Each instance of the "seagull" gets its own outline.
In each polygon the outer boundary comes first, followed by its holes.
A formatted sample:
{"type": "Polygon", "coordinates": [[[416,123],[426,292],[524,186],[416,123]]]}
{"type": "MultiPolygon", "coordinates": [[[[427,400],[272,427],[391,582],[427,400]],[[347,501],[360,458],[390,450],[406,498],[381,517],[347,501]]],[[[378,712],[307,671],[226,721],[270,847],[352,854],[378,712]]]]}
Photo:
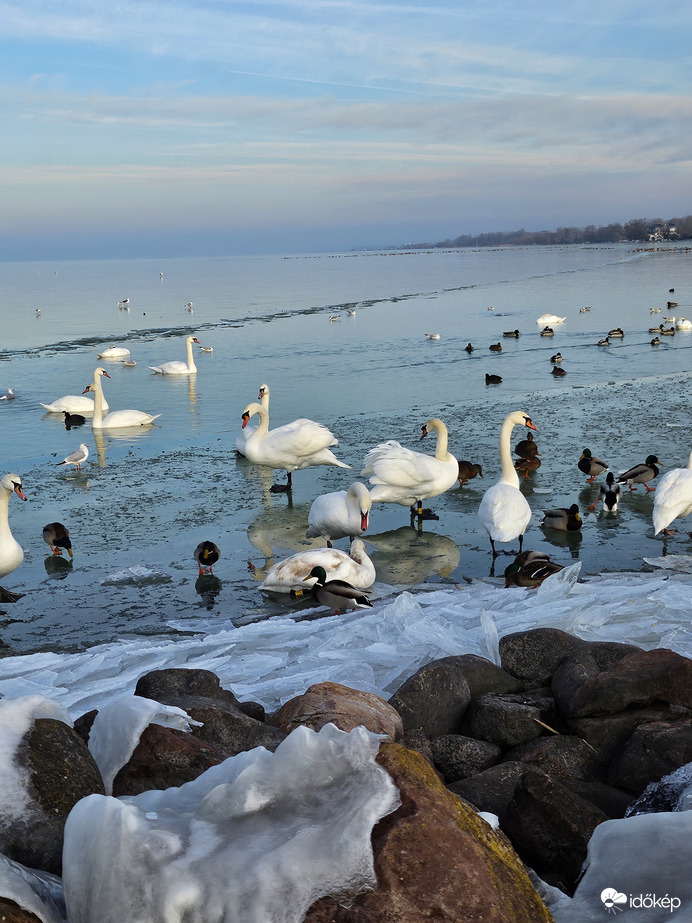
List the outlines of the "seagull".
{"type": "Polygon", "coordinates": [[[122,299],[122,301],[120,303],[126,306],[129,305],[130,301],[130,298],[128,297],[124,299],[122,299]]]}
{"type": "Polygon", "coordinates": [[[0,395],[0,400],[4,400],[9,401],[15,399],[15,393],[13,388],[8,388],[7,393],[1,396],[0,395]]]}
{"type": "Polygon", "coordinates": [[[209,353],[213,352],[213,346],[201,346],[201,345],[198,347],[201,352],[203,352],[209,353]]]}
{"type": "Polygon", "coordinates": [[[187,303],[186,303],[185,307],[188,309],[192,308],[193,306],[193,302],[191,301],[187,303]]]}
{"type": "Polygon", "coordinates": [[[86,444],[82,443],[77,450],[71,453],[61,462],[57,465],[67,465],[74,464],[77,470],[81,470],[82,463],[85,463],[89,455],[89,449],[86,444]]]}

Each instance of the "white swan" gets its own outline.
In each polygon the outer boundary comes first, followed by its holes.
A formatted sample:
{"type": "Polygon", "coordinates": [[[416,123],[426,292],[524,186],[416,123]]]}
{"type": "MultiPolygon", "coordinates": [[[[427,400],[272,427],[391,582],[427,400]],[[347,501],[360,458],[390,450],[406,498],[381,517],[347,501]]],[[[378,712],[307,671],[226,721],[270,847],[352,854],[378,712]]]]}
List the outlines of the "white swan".
{"type": "Polygon", "coordinates": [[[367,530],[372,502],[368,489],[361,483],[356,481],[350,485],[347,491],[339,491],[321,495],[314,500],[309,512],[306,538],[325,537],[329,548],[332,540],[347,536],[354,537],[360,535],[367,530]]]}
{"type": "MultiPolygon", "coordinates": [[[[42,407],[47,411],[51,413],[94,413],[95,407],[95,403],[92,398],[81,395],[66,395],[48,404],[39,402],[42,407]]],[[[109,406],[104,396],[102,406],[103,411],[108,411],[109,406]]]]}
{"type": "Polygon", "coordinates": [[[537,324],[556,324],[564,322],[566,319],[566,317],[561,317],[554,314],[549,313],[545,313],[535,320],[537,324]]]}
{"type": "MultiPolygon", "coordinates": [[[[234,447],[239,454],[245,456],[245,444],[248,438],[256,432],[257,427],[244,426],[236,438],[234,447]]],[[[269,407],[270,390],[268,385],[263,383],[259,387],[258,400],[268,413],[269,407]]]]}
{"type": "Polygon", "coordinates": [[[537,431],[529,416],[522,412],[513,412],[506,416],[501,429],[499,443],[502,474],[498,482],[487,490],[482,499],[478,513],[479,519],[489,535],[494,558],[499,553],[495,548],[495,541],[510,542],[519,536],[519,552],[522,548],[523,536],[531,517],[531,510],[526,499],[519,489],[519,478],[512,461],[511,452],[511,434],[515,426],[522,425],[537,431]]]}
{"type": "Polygon", "coordinates": [[[370,476],[369,480],[373,486],[370,492],[372,502],[390,502],[408,506],[417,505],[414,511],[419,517],[433,518],[429,511],[424,515],[421,505],[422,500],[439,495],[452,487],[458,479],[458,461],[448,450],[448,429],[440,419],[432,418],[423,425],[421,439],[425,437],[429,431],[434,430],[437,436],[436,452],[433,456],[408,449],[396,441],[390,440],[371,449],[365,458],[362,476],[370,476]]]}
{"type": "MultiPolygon", "coordinates": [[[[9,525],[9,501],[13,492],[22,500],[27,499],[22,490],[22,481],[18,474],[11,473],[4,476],[0,484],[0,578],[10,574],[20,566],[24,558],[23,550],[12,534],[9,525]]],[[[0,602],[14,602],[25,594],[14,594],[0,587],[0,602]]]]}
{"type": "Polygon", "coordinates": [[[92,429],[112,429],[147,425],[154,422],[161,414],[152,415],[136,410],[122,410],[110,412],[104,418],[103,413],[103,394],[101,382],[101,376],[110,377],[104,369],[99,367],[95,369],[93,382],[84,391],[94,391],[94,415],[92,421],[92,429]]]}
{"type": "Polygon", "coordinates": [[[692,329],[692,321],[683,317],[679,317],[675,324],[676,328],[681,330],[686,329],[692,329]]]}
{"type": "Polygon", "coordinates": [[[324,567],[328,580],[342,580],[361,590],[369,588],[376,579],[375,567],[368,555],[362,540],[356,539],[352,542],[349,554],[338,549],[330,548],[311,549],[297,553],[271,567],[259,589],[270,592],[287,593],[294,591],[304,591],[315,583],[315,578],[304,580],[315,566],[324,567]]]}
{"type": "Polygon", "coordinates": [[[661,480],[655,495],[652,516],[655,535],[662,531],[670,535],[674,531],[667,528],[674,519],[684,517],[692,513],[692,453],[691,451],[687,468],[679,468],[668,471],[661,480]]]}
{"type": "MultiPolygon", "coordinates": [[[[106,349],[102,353],[98,354],[98,358],[104,358],[108,359],[115,358],[125,358],[130,356],[130,352],[129,349],[122,347],[117,347],[113,345],[106,349]]],[[[126,302],[122,303],[126,305],[126,302]]]]}
{"type": "Polygon", "coordinates": [[[199,343],[198,339],[194,336],[189,336],[186,338],[187,350],[187,363],[180,360],[175,360],[167,362],[155,367],[148,367],[157,374],[182,375],[188,375],[196,373],[197,369],[194,360],[192,344],[199,343]]]}
{"type": "Polygon", "coordinates": [[[259,403],[248,404],[242,413],[243,429],[254,414],[259,415],[259,425],[246,441],[244,453],[248,460],[256,464],[278,469],[285,469],[287,473],[287,482],[284,486],[275,484],[270,488],[272,492],[289,491],[292,487],[292,472],[311,466],[320,465],[329,465],[344,468],[350,467],[336,458],[328,446],[338,445],[338,441],[326,426],[308,419],[302,418],[269,431],[269,412],[259,403]]]}

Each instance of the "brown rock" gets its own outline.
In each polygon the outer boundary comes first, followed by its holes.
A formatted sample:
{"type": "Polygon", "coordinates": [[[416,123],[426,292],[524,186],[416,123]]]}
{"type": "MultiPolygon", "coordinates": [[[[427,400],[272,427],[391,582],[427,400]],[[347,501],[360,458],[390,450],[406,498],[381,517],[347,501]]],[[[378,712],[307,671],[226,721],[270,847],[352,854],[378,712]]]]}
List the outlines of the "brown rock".
{"type": "Polygon", "coordinates": [[[403,726],[399,713],[383,699],[375,694],[359,691],[336,683],[324,682],[309,687],[305,693],[288,701],[269,719],[269,723],[287,733],[302,724],[316,731],[331,722],[343,731],[349,732],[360,725],[373,733],[388,735],[393,741],[403,736],[403,726]]]}
{"type": "Polygon", "coordinates": [[[506,695],[485,694],[473,699],[467,712],[463,726],[463,732],[479,739],[489,741],[504,747],[513,747],[523,742],[540,736],[546,733],[543,723],[554,727],[554,701],[549,689],[541,689],[523,693],[506,695]]]}
{"type": "Polygon", "coordinates": [[[556,779],[563,780],[597,781],[602,777],[607,767],[603,763],[598,753],[581,738],[570,735],[554,735],[525,742],[510,750],[505,757],[510,761],[520,761],[535,766],[556,779]]]}
{"type": "Polygon", "coordinates": [[[662,703],[639,709],[631,709],[611,715],[589,718],[570,719],[568,723],[570,729],[578,736],[586,741],[597,750],[604,764],[609,764],[614,756],[620,752],[634,730],[640,725],[657,721],[677,721],[692,717],[687,709],[662,703]]]}
{"type": "Polygon", "coordinates": [[[0,919],[1,923],[42,923],[41,919],[34,914],[23,909],[13,901],[4,898],[0,898],[0,919]]]}
{"type": "Polygon", "coordinates": [[[501,754],[501,749],[497,745],[484,741],[480,741],[461,735],[445,735],[432,739],[431,746],[434,765],[442,774],[447,784],[466,778],[491,766],[499,761],[501,754]]]}
{"type": "Polygon", "coordinates": [[[430,737],[458,732],[471,698],[469,686],[465,676],[464,662],[459,663],[459,657],[446,657],[432,662],[423,667],[405,681],[388,701],[402,716],[404,730],[421,729],[430,737]]]}
{"type": "Polygon", "coordinates": [[[382,819],[373,832],[373,846],[378,886],[374,891],[359,895],[347,909],[328,897],[316,902],[306,915],[304,923],[419,923],[430,918],[443,923],[478,923],[491,920],[495,923],[549,923],[552,917],[536,893],[521,863],[504,836],[495,832],[474,811],[445,789],[423,757],[398,745],[386,743],[381,746],[378,761],[389,772],[400,791],[402,804],[396,812],[382,819]]]}
{"type": "Polygon", "coordinates": [[[622,751],[611,763],[607,780],[609,784],[638,797],[649,783],[658,781],[664,776],[692,761],[692,718],[683,721],[673,722],[653,722],[639,726],[633,733],[622,751]]]}

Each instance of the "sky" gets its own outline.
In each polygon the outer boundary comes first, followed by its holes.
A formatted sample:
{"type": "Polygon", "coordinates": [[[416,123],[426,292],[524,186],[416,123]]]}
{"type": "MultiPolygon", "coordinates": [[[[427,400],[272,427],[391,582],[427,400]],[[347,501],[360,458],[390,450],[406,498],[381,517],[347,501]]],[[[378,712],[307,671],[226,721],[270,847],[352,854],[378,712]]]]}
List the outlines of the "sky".
{"type": "Polygon", "coordinates": [[[547,0],[253,0],[0,0],[0,260],[243,254],[339,250],[432,241],[496,230],[535,230],[690,214],[692,183],[692,5],[689,1],[587,0],[577,5],[547,0]]]}

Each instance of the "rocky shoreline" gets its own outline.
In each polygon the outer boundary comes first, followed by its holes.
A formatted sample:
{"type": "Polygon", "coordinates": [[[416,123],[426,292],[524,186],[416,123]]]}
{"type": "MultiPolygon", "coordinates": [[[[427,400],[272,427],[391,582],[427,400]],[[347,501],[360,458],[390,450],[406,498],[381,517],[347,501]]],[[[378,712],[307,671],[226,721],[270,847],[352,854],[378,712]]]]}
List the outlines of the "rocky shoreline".
{"type": "MultiPolygon", "coordinates": [[[[238,701],[209,670],[167,669],[145,674],[130,693],[184,710],[197,725],[189,732],[149,723],[129,759],[114,775],[112,790],[115,797],[180,786],[232,756],[261,746],[272,752],[300,725],[316,731],[330,723],[347,732],[361,726],[383,737],[377,760],[398,786],[402,805],[375,825],[371,838],[378,886],[341,903],[326,895],[313,904],[304,918],[309,923],[416,923],[425,918],[461,923],[483,919],[521,923],[553,919],[536,891],[537,877],[568,895],[574,892],[593,830],[606,820],[620,818],[650,783],[692,761],[692,660],[665,649],[645,650],[625,643],[584,641],[559,630],[543,628],[507,635],[500,640],[500,666],[476,655],[448,656],[426,665],[404,682],[388,702],[372,694],[329,683],[316,684],[269,715],[258,703],[238,701]],[[478,811],[498,816],[499,831],[478,816],[478,811]]],[[[30,811],[0,816],[0,852],[15,863],[61,876],[64,823],[73,806],[82,798],[107,791],[87,744],[96,713],[89,712],[70,726],[53,718],[37,718],[17,751],[17,759],[29,776],[30,811]]],[[[0,886],[0,919],[17,923],[44,919],[3,894],[0,886]]]]}

